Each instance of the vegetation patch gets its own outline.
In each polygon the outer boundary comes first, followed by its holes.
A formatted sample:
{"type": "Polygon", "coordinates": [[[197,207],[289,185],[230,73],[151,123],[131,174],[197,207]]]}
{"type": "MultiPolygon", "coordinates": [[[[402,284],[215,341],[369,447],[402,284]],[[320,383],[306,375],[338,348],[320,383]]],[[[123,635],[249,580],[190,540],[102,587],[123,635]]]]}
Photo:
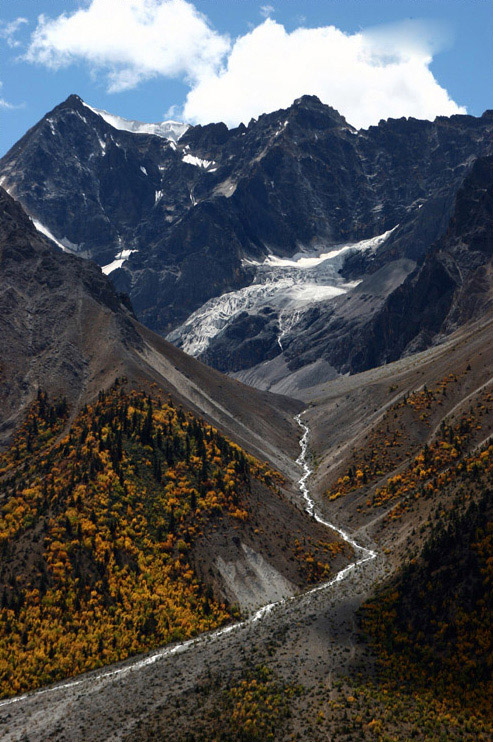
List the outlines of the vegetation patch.
{"type": "MultiPolygon", "coordinates": [[[[231,677],[225,682],[224,677],[214,677],[197,687],[191,699],[182,699],[187,703],[185,719],[179,720],[178,701],[174,706],[170,705],[154,718],[139,725],[138,738],[141,742],[167,738],[171,730],[175,742],[274,742],[283,738],[292,715],[293,706],[304,693],[302,686],[282,682],[275,673],[262,664],[243,673],[238,677],[231,677]]],[[[127,737],[128,742],[136,737],[133,732],[131,737],[127,737]]]]}
{"type": "Polygon", "coordinates": [[[239,522],[247,519],[251,476],[276,490],[280,477],[223,437],[219,432],[171,403],[136,392],[127,392],[118,384],[109,392],[100,394],[97,403],[84,407],[63,438],[59,439],[68,415],[65,401],[51,403],[40,393],[15,441],[1,461],[0,553],[0,695],[10,695],[122,659],[157,645],[186,638],[218,626],[236,615],[235,610],[216,599],[210,589],[198,581],[190,560],[190,549],[210,521],[227,516],[239,522]]]}

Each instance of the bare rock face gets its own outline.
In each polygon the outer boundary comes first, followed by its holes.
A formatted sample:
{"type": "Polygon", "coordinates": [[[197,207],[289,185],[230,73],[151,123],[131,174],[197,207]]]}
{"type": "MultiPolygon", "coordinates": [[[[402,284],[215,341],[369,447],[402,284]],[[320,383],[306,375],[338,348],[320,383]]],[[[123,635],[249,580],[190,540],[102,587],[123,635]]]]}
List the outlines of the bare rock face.
{"type": "Polygon", "coordinates": [[[375,334],[382,336],[382,353],[387,361],[403,354],[426,348],[433,340],[453,331],[470,320],[479,318],[491,307],[491,264],[493,256],[493,157],[478,158],[457,195],[454,211],[446,232],[425,257],[420,267],[388,300],[384,312],[375,327],[375,334]]]}

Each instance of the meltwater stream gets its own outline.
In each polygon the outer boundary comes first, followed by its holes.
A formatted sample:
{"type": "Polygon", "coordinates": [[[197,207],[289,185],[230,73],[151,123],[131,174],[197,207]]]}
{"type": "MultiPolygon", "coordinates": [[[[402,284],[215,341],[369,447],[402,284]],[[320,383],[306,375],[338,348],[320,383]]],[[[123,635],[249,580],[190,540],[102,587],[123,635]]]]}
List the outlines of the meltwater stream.
{"type": "MultiPolygon", "coordinates": [[[[159,649],[141,659],[127,663],[113,670],[108,670],[83,676],[79,679],[59,683],[54,686],[0,701],[0,707],[16,703],[29,698],[33,698],[58,691],[63,691],[83,685],[89,680],[93,684],[97,682],[104,683],[117,677],[122,676],[153,664],[158,661],[167,657],[183,653],[195,646],[215,641],[221,637],[258,622],[273,611],[302,596],[292,596],[262,607],[249,617],[244,620],[188,640],[180,644],[159,649]]],[[[301,413],[294,418],[303,431],[300,441],[301,452],[296,462],[303,470],[303,474],[297,482],[305,504],[305,511],[318,522],[336,532],[361,555],[358,559],[341,570],[331,579],[303,593],[303,597],[322,591],[343,580],[359,566],[377,557],[377,552],[360,545],[346,532],[323,518],[316,511],[315,503],[310,495],[307,482],[312,472],[307,460],[308,443],[310,432],[309,427],[303,422],[301,413]]]]}
{"type": "Polygon", "coordinates": [[[300,442],[301,452],[296,462],[305,472],[298,482],[299,488],[305,502],[305,510],[318,522],[336,532],[348,543],[356,550],[361,553],[360,559],[347,566],[328,582],[322,584],[308,592],[313,592],[317,590],[323,589],[345,578],[347,574],[358,566],[377,557],[377,552],[360,545],[346,532],[318,515],[315,509],[315,503],[311,497],[306,482],[313,472],[307,461],[307,454],[309,435],[310,432],[308,426],[302,421],[302,413],[295,417],[296,421],[304,431],[300,442]]]}

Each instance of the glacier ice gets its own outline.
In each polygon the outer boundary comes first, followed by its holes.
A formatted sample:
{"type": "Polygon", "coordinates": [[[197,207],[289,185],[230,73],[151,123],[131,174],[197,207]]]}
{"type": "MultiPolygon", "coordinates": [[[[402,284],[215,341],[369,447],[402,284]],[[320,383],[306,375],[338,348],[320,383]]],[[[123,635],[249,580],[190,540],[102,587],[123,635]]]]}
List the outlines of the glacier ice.
{"type": "Polygon", "coordinates": [[[190,355],[198,356],[204,352],[213,338],[217,335],[243,311],[256,312],[268,306],[277,313],[279,326],[278,345],[283,349],[283,339],[306,310],[315,304],[329,300],[354,288],[358,282],[345,282],[339,272],[348,256],[359,251],[377,250],[394,230],[389,230],[383,234],[357,243],[334,246],[329,249],[320,250],[315,254],[300,252],[290,259],[269,255],[262,263],[245,258],[244,263],[254,268],[255,274],[253,281],[250,285],[209,300],[193,313],[186,321],[167,336],[168,340],[178,345],[190,355]]]}

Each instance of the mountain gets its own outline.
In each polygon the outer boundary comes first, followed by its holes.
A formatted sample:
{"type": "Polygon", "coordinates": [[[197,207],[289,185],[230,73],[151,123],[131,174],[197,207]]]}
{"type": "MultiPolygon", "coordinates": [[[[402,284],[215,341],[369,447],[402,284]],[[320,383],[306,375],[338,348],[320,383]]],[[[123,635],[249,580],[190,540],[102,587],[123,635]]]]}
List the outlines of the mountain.
{"type": "MultiPolygon", "coordinates": [[[[230,130],[223,123],[204,126],[141,125],[89,107],[77,96],[71,96],[37,123],[0,161],[0,182],[22,203],[39,227],[70,251],[97,261],[109,273],[117,290],[128,293],[138,319],[179,346],[226,372],[246,374],[258,385],[268,385],[313,362],[309,348],[287,347],[291,329],[301,319],[298,336],[307,325],[316,325],[318,337],[331,345],[334,326],[344,339],[355,323],[366,328],[382,310],[387,300],[447,230],[458,191],[476,159],[492,154],[493,115],[438,117],[434,122],[405,119],[383,121],[367,130],[356,131],[340,114],[313,96],[303,96],[289,107],[230,130]]],[[[346,353],[323,351],[324,365],[317,373],[329,374],[364,366],[352,358],[359,352],[369,357],[371,350],[352,347],[346,353]]]]}

